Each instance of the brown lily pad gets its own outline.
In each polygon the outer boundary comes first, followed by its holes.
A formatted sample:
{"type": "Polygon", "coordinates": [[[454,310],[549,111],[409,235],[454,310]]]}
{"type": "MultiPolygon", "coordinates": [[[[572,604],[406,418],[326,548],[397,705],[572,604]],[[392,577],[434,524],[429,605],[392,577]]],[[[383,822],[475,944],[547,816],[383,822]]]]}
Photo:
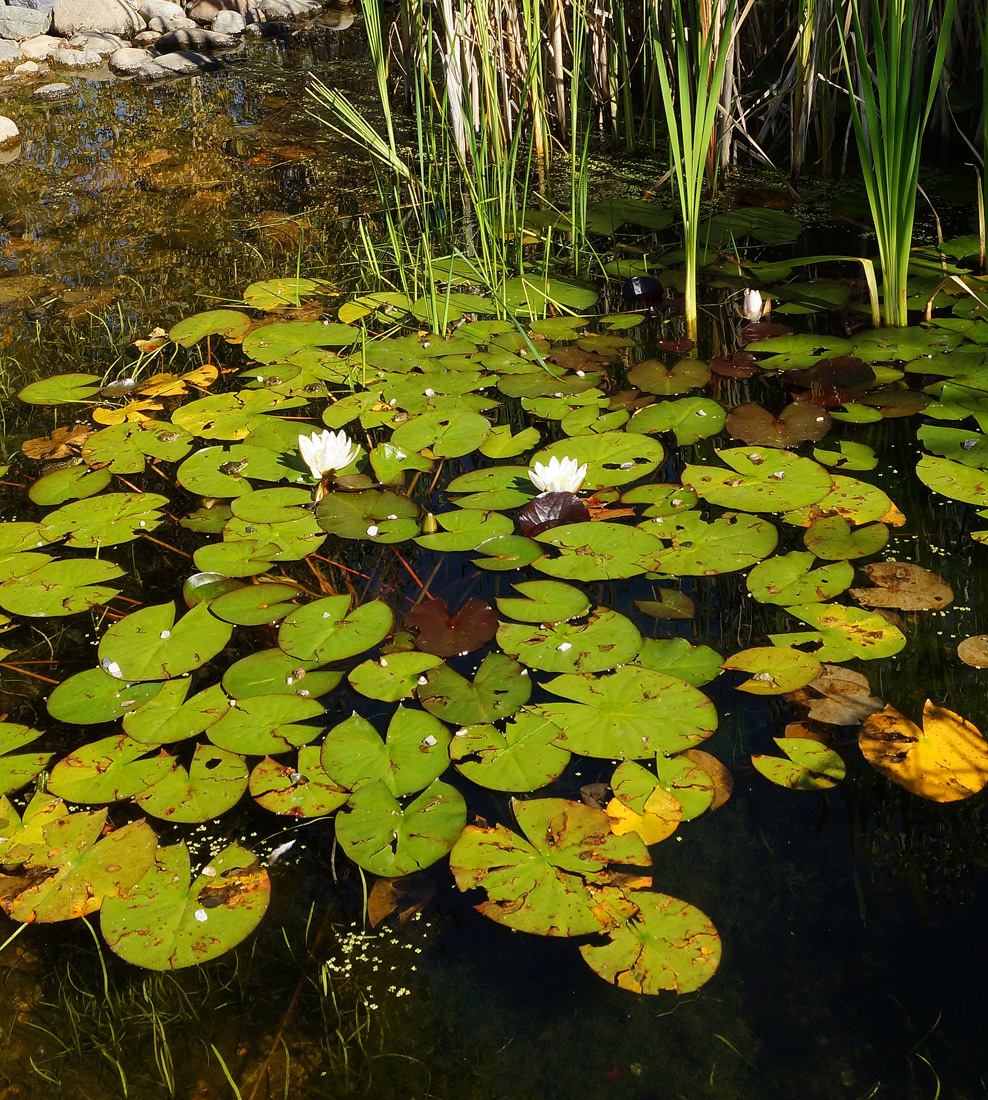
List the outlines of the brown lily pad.
{"type": "Polygon", "coordinates": [[[988,668],[988,635],[975,635],[962,640],[957,647],[957,655],[964,663],[976,668],[988,668]]]}
{"type": "Polygon", "coordinates": [[[867,565],[864,570],[876,588],[852,588],[849,593],[864,606],[905,610],[928,610],[944,608],[954,601],[954,591],[940,576],[913,563],[895,562],[879,562],[867,565]]]}
{"type": "Polygon", "coordinates": [[[405,618],[405,626],[418,631],[414,643],[418,649],[446,658],[466,654],[478,649],[494,638],[498,625],[497,614],[490,604],[479,598],[470,598],[455,615],[449,613],[445,600],[439,599],[427,600],[413,608],[405,618]]]}
{"type": "Polygon", "coordinates": [[[884,701],[872,695],[868,680],[864,675],[835,664],[823,664],[817,677],[807,685],[786,695],[786,700],[807,708],[806,719],[831,725],[852,725],[861,722],[871,714],[882,709],[884,701]]]}
{"type": "Polygon", "coordinates": [[[816,442],[822,439],[830,429],[832,422],[830,415],[823,409],[803,401],[796,401],[785,408],[777,417],[757,403],[750,403],[737,407],[727,416],[725,426],[731,436],[748,444],[784,448],[791,447],[808,440],[816,442]]]}

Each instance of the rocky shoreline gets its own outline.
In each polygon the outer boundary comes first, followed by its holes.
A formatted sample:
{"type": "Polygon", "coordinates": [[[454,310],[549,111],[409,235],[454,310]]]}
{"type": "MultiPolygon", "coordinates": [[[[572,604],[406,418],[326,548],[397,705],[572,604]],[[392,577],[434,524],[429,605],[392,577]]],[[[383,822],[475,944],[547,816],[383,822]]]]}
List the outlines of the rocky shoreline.
{"type": "MultiPolygon", "coordinates": [[[[222,68],[223,56],[243,48],[245,39],[291,33],[292,22],[317,16],[325,6],[323,0],[185,0],[184,4],[165,0],[144,0],[138,5],[131,0],[0,0],[0,101],[5,88],[38,82],[31,98],[50,101],[71,94],[72,86],[64,82],[39,83],[55,73],[63,72],[104,79],[109,77],[148,84],[184,76],[193,76],[222,68]]],[[[19,132],[15,121],[0,114],[0,148],[18,141],[19,132]]],[[[353,16],[345,11],[337,12],[341,28],[352,22],[353,16]]]]}

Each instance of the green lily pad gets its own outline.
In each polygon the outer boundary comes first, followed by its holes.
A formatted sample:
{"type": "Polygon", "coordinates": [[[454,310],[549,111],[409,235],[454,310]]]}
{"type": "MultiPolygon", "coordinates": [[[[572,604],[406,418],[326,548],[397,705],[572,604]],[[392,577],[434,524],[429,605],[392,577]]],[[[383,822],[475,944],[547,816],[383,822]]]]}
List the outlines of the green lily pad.
{"type": "Polygon", "coordinates": [[[244,290],[244,301],[247,305],[257,309],[266,310],[288,307],[300,307],[305,296],[326,292],[330,289],[328,284],[321,280],[304,278],[297,276],[289,276],[278,279],[269,279],[253,283],[244,290]]]}
{"type": "Polygon", "coordinates": [[[642,994],[657,994],[669,990],[679,993],[693,992],[712,978],[718,967],[721,956],[721,940],[711,920],[697,907],[665,894],[646,892],[635,895],[639,911],[623,925],[609,932],[609,942],[603,945],[587,944],[580,947],[582,957],[596,973],[619,988],[642,994]]]}
{"type": "Polygon", "coordinates": [[[9,612],[28,617],[58,617],[74,614],[106,603],[116,595],[119,589],[102,583],[123,576],[123,571],[115,563],[101,559],[67,558],[45,564],[25,576],[5,580],[0,586],[0,607],[9,612]]]}
{"type": "Polygon", "coordinates": [[[206,729],[207,737],[213,745],[231,752],[246,755],[274,755],[285,752],[311,741],[320,734],[320,727],[305,723],[324,714],[324,707],[314,699],[285,694],[251,696],[234,700],[225,715],[206,729]]]}
{"type": "Polygon", "coordinates": [[[303,661],[313,661],[324,664],[353,657],[379,644],[391,631],[394,621],[393,611],[382,600],[372,600],[351,610],[351,597],[347,595],[327,597],[314,601],[294,611],[283,621],[278,634],[278,645],[288,654],[303,661]]]}
{"type": "Polygon", "coordinates": [[[405,541],[418,533],[419,506],[407,498],[388,491],[365,490],[353,493],[327,493],[317,505],[315,517],[322,530],[343,539],[361,540],[389,544],[405,541]]]}
{"type": "Polygon", "coordinates": [[[671,517],[660,516],[645,522],[642,527],[652,535],[670,542],[669,546],[643,560],[644,566],[651,571],[677,576],[704,576],[746,569],[772,553],[778,543],[778,532],[770,522],[762,518],[738,513],[728,513],[712,521],[706,521],[697,513],[689,512],[671,517]]]}
{"type": "Polygon", "coordinates": [[[554,624],[500,624],[497,633],[497,642],[502,650],[528,667],[550,672],[599,672],[630,662],[641,647],[641,634],[631,621],[619,613],[606,608],[596,608],[583,624],[563,622],[554,624]]]}
{"type": "Polygon", "coordinates": [[[362,341],[362,329],[344,324],[315,321],[296,321],[278,321],[253,328],[242,341],[243,351],[250,359],[263,364],[271,364],[282,360],[301,349],[316,347],[343,347],[362,341]]]}
{"type": "Polygon", "coordinates": [[[723,662],[723,668],[750,673],[749,679],[737,685],[737,689],[751,694],[768,695],[783,694],[804,686],[816,678],[820,672],[820,661],[814,657],[795,649],[769,646],[749,648],[734,654],[723,662]]]}
{"type": "MultiPolygon", "coordinates": [[[[906,638],[900,630],[879,614],[859,608],[828,604],[805,604],[789,607],[785,610],[817,630],[822,644],[811,653],[817,660],[836,663],[854,659],[878,659],[894,655],[906,645],[906,638]]],[[[776,646],[789,644],[779,636],[773,635],[769,638],[776,646]]]]}
{"type": "Polygon", "coordinates": [[[466,805],[462,795],[454,788],[437,780],[403,809],[382,781],[371,783],[354,792],[347,807],[338,814],[336,821],[336,835],[343,850],[357,865],[374,874],[390,878],[407,875],[426,868],[444,857],[452,848],[463,829],[466,818],[466,805]]]}
{"type": "Polygon", "coordinates": [[[182,460],[192,448],[194,440],[188,433],[172,425],[153,422],[125,423],[109,426],[89,436],[82,450],[83,460],[93,465],[107,464],[108,472],[116,474],[130,474],[143,473],[149,459],[172,463],[182,460]]]}
{"type": "Polygon", "coordinates": [[[625,224],[631,224],[654,230],[665,229],[672,221],[672,213],[656,203],[639,199],[621,198],[612,198],[588,205],[585,229],[589,232],[612,235],[625,224]]]}
{"type": "Polygon", "coordinates": [[[96,724],[111,721],[140,706],[156,695],[162,688],[161,683],[144,683],[119,680],[98,667],[72,675],[54,688],[47,701],[47,712],[58,721],[76,724],[96,724]]]}
{"type": "Polygon", "coordinates": [[[589,466],[583,488],[591,490],[627,484],[651,473],[664,461],[665,451],[659,442],[641,434],[621,432],[606,432],[571,437],[554,443],[533,455],[532,463],[547,464],[551,458],[575,458],[581,464],[589,466]]]}
{"type": "Polygon", "coordinates": [[[785,513],[782,519],[792,523],[807,526],[817,519],[833,515],[842,515],[856,525],[876,521],[895,522],[897,510],[889,497],[881,489],[855,478],[835,473],[831,491],[813,505],[785,513]]]}
{"type": "Polygon", "coordinates": [[[609,818],[600,810],[560,798],[511,801],[524,837],[502,826],[467,826],[451,853],[450,866],[460,891],[481,887],[487,892],[487,900],[476,907],[483,915],[514,929],[541,935],[574,936],[598,932],[631,915],[637,908],[619,889],[606,869],[608,863],[641,867],[651,866],[647,848],[637,835],[615,836],[611,831],[609,818]]]}
{"type": "Polygon", "coordinates": [[[166,603],[142,608],[114,624],[107,630],[100,642],[98,653],[103,670],[118,679],[136,681],[165,679],[182,675],[199,667],[217,655],[226,645],[232,635],[232,626],[213,615],[206,604],[196,605],[176,621],[174,604],[166,603]]]}
{"type": "Polygon", "coordinates": [[[722,660],[721,655],[706,645],[693,646],[683,638],[657,639],[645,638],[635,662],[641,666],[679,678],[697,687],[714,680],[720,671],[722,660]]]}
{"type": "Polygon", "coordinates": [[[164,821],[187,823],[202,823],[218,817],[237,804],[248,786],[248,769],[241,756],[210,745],[198,745],[187,768],[174,757],[161,759],[169,761],[172,769],[136,797],[135,801],[145,812],[164,821]]]}
{"type": "Polygon", "coordinates": [[[506,280],[501,291],[502,301],[519,317],[540,317],[551,311],[551,306],[578,313],[589,308],[596,303],[598,296],[596,292],[583,284],[560,277],[545,278],[537,275],[525,275],[506,280]]]}
{"type": "Polygon", "coordinates": [[[155,750],[152,746],[123,735],[101,739],[76,749],[57,763],[51,771],[47,783],[48,790],[57,796],[78,803],[109,803],[132,797],[140,793],[159,780],[169,769],[168,758],[147,755],[155,750]]]}
{"type": "Polygon", "coordinates": [[[281,582],[263,582],[229,591],[210,602],[210,612],[228,623],[247,626],[255,626],[278,622],[297,607],[292,601],[301,595],[297,585],[281,582]]]}
{"type": "Polygon", "coordinates": [[[133,740],[149,745],[170,743],[193,737],[204,731],[226,714],[229,707],[229,699],[219,686],[209,687],[187,699],[190,683],[188,678],[178,678],[164,683],[152,698],[124,714],[123,729],[133,740]]]}
{"type": "Polygon", "coordinates": [[[512,435],[511,425],[500,425],[491,429],[486,439],[480,447],[480,452],[487,457],[498,460],[518,456],[536,447],[541,439],[540,432],[532,426],[512,435]]]}
{"type": "Polygon", "coordinates": [[[416,452],[406,451],[392,443],[388,442],[377,445],[370,451],[369,458],[376,480],[383,485],[403,485],[405,471],[430,471],[435,463],[416,452]]]}
{"type": "Polygon", "coordinates": [[[251,771],[249,787],[251,795],[259,805],[272,812],[293,817],[314,818],[332,813],[346,802],[350,793],[335,782],[325,771],[320,762],[320,748],[316,746],[304,746],[299,749],[296,764],[281,764],[268,756],[251,771]]]}
{"type": "Polygon", "coordinates": [[[93,470],[83,465],[56,470],[41,477],[30,485],[28,496],[33,502],[43,507],[55,507],[72,500],[84,499],[103,491],[112,481],[112,475],[109,469],[93,470]]]}
{"type": "Polygon", "coordinates": [[[537,536],[537,542],[557,547],[562,553],[556,557],[544,557],[533,563],[535,568],[552,576],[572,580],[591,581],[628,578],[638,575],[651,567],[647,564],[661,551],[661,544],[649,531],[619,523],[602,521],[598,522],[567,524],[550,529],[537,536]]]}
{"type": "Polygon", "coordinates": [[[804,543],[808,551],[817,557],[830,560],[853,559],[869,556],[879,551],[888,540],[889,530],[885,524],[877,523],[855,529],[850,521],[843,516],[837,515],[816,520],[804,532],[804,543]]]}
{"type": "Polygon", "coordinates": [[[672,432],[678,446],[690,445],[700,440],[717,434],[723,429],[726,416],[723,406],[711,399],[698,397],[669,401],[662,401],[639,410],[627,424],[626,431],[650,434],[666,432],[672,432]]]}
{"type": "Polygon", "coordinates": [[[93,403],[97,400],[103,383],[102,376],[84,373],[65,373],[27,384],[18,391],[17,396],[20,401],[33,405],[54,405],[70,403],[93,403]]]}
{"type": "Polygon", "coordinates": [[[254,652],[230,665],[223,676],[222,685],[227,694],[237,700],[262,695],[283,694],[315,699],[337,688],[344,673],[336,671],[313,671],[319,667],[317,661],[303,661],[286,653],[281,648],[270,648],[254,652]]]}
{"type": "Polygon", "coordinates": [[[528,581],[515,584],[515,589],[523,598],[498,598],[496,602],[499,610],[503,615],[526,623],[555,624],[582,617],[589,612],[592,604],[582,591],[570,585],[554,581],[528,581]]]}
{"type": "Polygon", "coordinates": [[[104,812],[64,814],[43,825],[44,856],[42,861],[26,860],[27,869],[41,868],[51,873],[27,876],[27,884],[18,894],[5,896],[2,902],[3,910],[14,920],[24,922],[56,922],[85,916],[100,909],[104,903],[129,890],[153,863],[156,839],[150,827],[142,821],[132,822],[99,839],[106,818],[104,812]]]}
{"type": "Polygon", "coordinates": [[[732,468],[727,470],[707,466],[687,465],[682,474],[683,484],[694,489],[702,498],[727,508],[751,512],[781,512],[815,503],[829,494],[833,485],[833,477],[824,467],[810,459],[802,458],[778,449],[741,447],[719,451],[718,456],[732,468]]]}
{"type": "Polygon", "coordinates": [[[813,553],[799,551],[772,557],[755,565],[747,576],[747,589],[759,602],[784,606],[830,600],[848,588],[853,581],[853,568],[847,560],[814,569],[816,559],[813,553]]]}
{"type": "Polygon", "coordinates": [[[532,539],[518,535],[507,535],[496,537],[485,541],[476,547],[477,552],[482,553],[485,557],[471,559],[472,564],[482,569],[500,572],[518,569],[534,562],[544,554],[543,548],[532,539]]]}
{"type": "Polygon", "coordinates": [[[239,310],[217,309],[202,312],[181,320],[169,330],[169,338],[175,343],[187,348],[209,335],[221,335],[230,343],[240,343],[253,326],[253,321],[248,315],[239,310]]]}
{"type": "Polygon", "coordinates": [[[298,408],[305,403],[305,398],[289,397],[264,389],[255,389],[208,396],[183,405],[172,414],[172,423],[192,435],[211,440],[237,441],[245,439],[254,429],[263,427],[270,417],[266,414],[282,409],[298,408]]]}
{"type": "Polygon", "coordinates": [[[49,543],[66,539],[67,545],[79,548],[95,548],[128,542],[154,529],[162,520],[161,510],[169,504],[168,498],[154,493],[110,493],[70,503],[47,515],[39,529],[40,538],[49,543]]]}
{"type": "Polygon", "coordinates": [[[455,410],[448,412],[427,412],[414,417],[397,427],[392,434],[391,444],[406,451],[424,453],[429,457],[449,458],[462,456],[477,450],[487,436],[491,426],[488,420],[476,413],[455,410]]]}
{"type": "Polygon", "coordinates": [[[355,690],[368,697],[389,702],[396,702],[403,699],[412,698],[427,681],[423,674],[443,664],[442,659],[433,654],[415,651],[391,653],[374,661],[364,661],[349,673],[348,680],[355,690]]]}
{"type": "Polygon", "coordinates": [[[643,503],[647,505],[642,514],[646,517],[675,515],[693,508],[697,505],[699,498],[693,490],[682,485],[650,484],[626,490],[621,496],[621,503],[627,505],[643,503]]]}
{"type": "Polygon", "coordinates": [[[503,732],[489,724],[465,725],[456,731],[450,744],[450,757],[459,772],[482,787],[495,790],[523,792],[536,790],[558,778],[563,773],[571,757],[570,752],[552,743],[560,731],[554,723],[529,711],[521,710],[514,719],[506,721],[503,732]]]}
{"type": "Polygon", "coordinates": [[[745,207],[724,212],[711,217],[706,226],[700,228],[700,240],[706,239],[709,247],[731,246],[738,238],[750,236],[761,243],[776,245],[792,243],[803,233],[803,225],[798,219],[782,210],[759,207],[745,207]]]}
{"type": "Polygon", "coordinates": [[[430,713],[448,723],[466,726],[487,724],[510,716],[527,703],[533,686],[526,670],[521,664],[502,653],[494,652],[487,655],[478,668],[472,681],[465,678],[443,663],[427,671],[418,690],[419,703],[430,713]]]}
{"type": "Polygon", "coordinates": [[[874,469],[878,464],[878,460],[873,449],[867,445],[845,440],[837,442],[837,450],[821,447],[815,447],[813,453],[814,459],[823,464],[841,470],[847,470],[866,471],[874,469]]]}
{"type": "Polygon", "coordinates": [[[547,703],[531,708],[559,725],[561,731],[555,743],[579,755],[613,759],[641,759],[659,752],[669,754],[688,748],[710,736],[717,724],[716,708],[698,689],[678,678],[648,669],[626,665],[608,676],[562,675],[542,686],[552,694],[572,701],[564,703],[547,703]]]}
{"type": "Polygon", "coordinates": [[[936,492],[949,498],[972,504],[982,508],[988,506],[988,472],[942,457],[924,454],[917,463],[916,472],[921,481],[936,492]]]}
{"type": "Polygon", "coordinates": [[[369,783],[382,782],[394,796],[403,796],[421,790],[438,778],[447,768],[450,734],[446,726],[431,714],[399,705],[389,724],[386,739],[382,739],[372,724],[356,714],[328,731],[322,746],[321,763],[326,772],[351,792],[369,783]]]}
{"type": "Polygon", "coordinates": [[[161,971],[199,965],[232,949],[256,928],[266,911],[271,890],[267,872],[258,867],[256,855],[238,845],[230,845],[214,856],[192,883],[189,851],[183,842],[157,850],[150,871],[122,896],[107,898],[101,913],[101,930],[106,943],[118,956],[135,965],[161,971]]]}
{"type": "Polygon", "coordinates": [[[669,756],[659,753],[656,758],[656,774],[664,790],[677,799],[682,809],[682,821],[691,821],[711,808],[714,798],[714,780],[702,766],[685,753],[669,756]]]}
{"type": "Polygon", "coordinates": [[[42,772],[54,755],[50,752],[36,752],[20,753],[15,751],[32,743],[41,735],[40,731],[19,723],[0,722],[0,797],[10,794],[24,787],[42,772]]]}
{"type": "MultiPolygon", "coordinates": [[[[303,511],[308,512],[307,505],[311,505],[312,495],[308,489],[283,486],[275,488],[254,490],[238,496],[231,503],[231,514],[243,522],[267,525],[298,521],[303,511]]],[[[250,471],[245,466],[245,472],[249,475],[250,471]]]]}
{"type": "Polygon", "coordinates": [[[514,525],[512,520],[495,511],[485,512],[473,509],[457,509],[436,516],[437,521],[446,530],[416,537],[414,541],[425,549],[445,552],[468,551],[493,538],[506,536],[513,531],[514,525]]]}
{"type": "Polygon", "coordinates": [[[610,784],[614,796],[604,809],[612,821],[612,829],[618,836],[634,831],[649,847],[673,835],[682,818],[682,807],[678,800],[666,791],[661,783],[650,771],[633,761],[625,760],[618,765],[611,777],[610,784]]]}
{"type": "Polygon", "coordinates": [[[754,768],[776,785],[795,790],[823,790],[833,787],[845,777],[845,764],[840,755],[822,744],[805,738],[772,738],[789,759],[753,754],[751,758],[754,768]]]}

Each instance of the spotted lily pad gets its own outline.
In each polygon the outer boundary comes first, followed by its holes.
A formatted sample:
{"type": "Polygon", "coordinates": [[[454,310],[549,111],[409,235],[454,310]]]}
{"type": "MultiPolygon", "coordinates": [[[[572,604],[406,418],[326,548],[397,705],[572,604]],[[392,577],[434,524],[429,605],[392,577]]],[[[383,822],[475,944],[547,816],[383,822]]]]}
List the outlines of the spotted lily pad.
{"type": "Polygon", "coordinates": [[[820,672],[820,661],[814,657],[797,649],[767,646],[749,648],[734,654],[723,662],[723,668],[752,674],[747,680],[737,685],[737,689],[753,694],[766,695],[780,694],[794,690],[811,682],[820,672]]]}
{"type": "Polygon", "coordinates": [[[253,854],[235,843],[218,852],[191,882],[191,863],[187,847],[183,842],[157,850],[150,871],[122,896],[107,898],[101,914],[101,931],[109,947],[124,960],[151,970],[169,970],[200,964],[231,950],[255,929],[267,909],[271,882],[253,854]]]}
{"type": "Polygon", "coordinates": [[[710,919],[698,908],[676,898],[661,893],[645,892],[634,895],[638,910],[624,925],[609,931],[608,942],[602,945],[590,944],[580,946],[581,955],[596,973],[619,988],[642,994],[657,994],[669,990],[679,993],[693,992],[712,978],[718,967],[721,956],[721,940],[710,919]]]}
{"type": "Polygon", "coordinates": [[[564,622],[554,624],[500,624],[496,640],[503,651],[529,667],[550,672],[596,672],[617,667],[633,659],[641,645],[641,634],[631,621],[619,613],[606,608],[596,608],[583,624],[564,622]]]}
{"type": "Polygon", "coordinates": [[[612,820],[611,829],[617,835],[635,831],[649,847],[673,835],[684,813],[680,802],[671,794],[666,791],[660,780],[645,768],[633,761],[625,760],[614,771],[610,784],[614,796],[604,810],[612,820]]]}
{"type": "Polygon", "coordinates": [[[268,756],[255,767],[250,775],[249,786],[250,794],[260,806],[274,813],[304,818],[324,816],[333,812],[346,802],[350,793],[327,774],[320,762],[320,748],[316,746],[304,746],[299,749],[295,763],[282,763],[268,756]]]}
{"type": "Polygon", "coordinates": [[[678,678],[648,669],[626,665],[609,675],[601,676],[571,674],[559,676],[543,685],[549,693],[571,701],[562,703],[548,702],[531,708],[561,727],[556,743],[576,754],[611,759],[643,759],[660,752],[668,754],[688,748],[710,736],[717,724],[716,708],[698,689],[678,678]]]}
{"type": "Polygon", "coordinates": [[[353,791],[370,783],[382,782],[394,796],[407,795],[426,788],[447,769],[450,734],[446,726],[431,714],[399,705],[391,719],[384,740],[369,721],[355,714],[328,731],[322,746],[321,761],[323,769],[344,788],[353,791]]]}
{"type": "Polygon", "coordinates": [[[670,542],[669,546],[643,560],[643,566],[655,572],[679,576],[710,575],[746,569],[772,553],[778,543],[778,532],[770,522],[758,517],[737,513],[729,513],[708,522],[694,511],[670,517],[660,516],[644,522],[641,527],[653,536],[670,542]]]}
{"type": "Polygon", "coordinates": [[[558,778],[564,771],[571,757],[570,752],[552,743],[558,735],[558,726],[526,709],[504,724],[503,732],[489,724],[467,724],[456,731],[450,744],[450,757],[460,773],[480,786],[501,791],[534,791],[558,778]]]}
{"type": "Polygon", "coordinates": [[[418,533],[419,506],[405,497],[389,491],[366,490],[353,493],[327,493],[319,503],[314,514],[319,526],[328,533],[344,539],[371,541],[388,544],[402,542],[418,533]]]}
{"type": "Polygon", "coordinates": [[[795,790],[821,790],[833,787],[845,777],[845,763],[839,754],[820,743],[806,738],[782,738],[773,739],[788,759],[764,755],[751,755],[752,763],[757,770],[775,784],[795,790]]]}
{"type": "Polygon", "coordinates": [[[67,558],[48,563],[24,576],[11,578],[0,583],[0,607],[9,612],[29,617],[58,617],[74,614],[106,603],[117,594],[117,588],[107,586],[104,582],[123,576],[123,571],[114,563],[106,560],[82,558],[67,558]]]}
{"type": "Polygon", "coordinates": [[[341,847],[356,864],[373,874],[389,877],[403,876],[428,867],[442,858],[450,851],[461,833],[466,819],[466,805],[462,795],[454,788],[437,780],[408,805],[403,808],[382,781],[372,782],[355,791],[348,804],[336,817],[336,834],[341,847]]]}
{"type": "Polygon", "coordinates": [[[124,715],[123,730],[133,739],[148,745],[158,745],[182,740],[198,735],[226,714],[229,707],[229,700],[221,688],[213,685],[187,699],[191,681],[184,677],[166,681],[153,697],[124,715]]]}
{"type": "Polygon", "coordinates": [[[52,758],[52,752],[17,752],[41,736],[40,731],[20,723],[0,722],[0,797],[14,792],[25,786],[40,773],[52,758]]]}
{"type": "Polygon", "coordinates": [[[588,467],[584,489],[596,489],[623,485],[652,473],[664,459],[665,451],[659,442],[639,433],[605,432],[570,437],[552,444],[533,455],[532,463],[546,465],[552,459],[575,458],[581,465],[585,463],[588,467]]]}
{"type": "Polygon", "coordinates": [[[535,568],[554,577],[570,580],[590,581],[627,578],[639,575],[650,567],[648,563],[661,551],[661,545],[651,531],[614,522],[601,522],[569,524],[546,531],[537,537],[538,542],[556,547],[562,552],[556,557],[544,557],[533,563],[535,568]]]}
{"type": "Polygon", "coordinates": [[[165,679],[181,675],[199,667],[220,652],[231,638],[232,626],[213,616],[206,604],[197,605],[176,621],[174,604],[168,603],[142,608],[111,626],[101,639],[98,652],[102,669],[117,679],[136,681],[165,679]]]}
{"type": "MultiPolygon", "coordinates": [[[[817,630],[813,637],[820,642],[819,648],[812,649],[812,655],[820,661],[839,662],[854,659],[877,659],[894,655],[905,646],[906,640],[901,631],[877,613],[847,606],[820,603],[799,605],[786,608],[791,613],[817,630]]],[[[784,636],[773,635],[770,639],[775,645],[790,645],[784,636]]]]}
{"type": "Polygon", "coordinates": [[[48,543],[65,539],[68,545],[79,548],[95,548],[128,542],[157,527],[162,518],[161,511],[169,502],[166,497],[151,493],[109,493],[64,505],[54,512],[48,514],[39,529],[40,537],[48,543]]]}
{"type": "Polygon", "coordinates": [[[848,588],[853,581],[853,568],[847,560],[815,568],[816,558],[812,553],[796,551],[767,559],[755,565],[748,574],[747,585],[749,592],[760,602],[784,606],[830,600],[848,588]]]}
{"type": "Polygon", "coordinates": [[[523,598],[500,598],[496,601],[499,611],[508,617],[528,623],[554,624],[585,616],[592,604],[582,591],[570,585],[554,581],[528,581],[515,584],[515,589],[523,598]]]}
{"type": "Polygon", "coordinates": [[[674,401],[664,401],[647,406],[636,413],[628,423],[626,431],[650,434],[672,432],[678,446],[686,446],[718,433],[723,429],[726,415],[723,406],[709,398],[685,398],[674,401]]]}
{"type": "Polygon", "coordinates": [[[635,662],[643,667],[674,676],[698,687],[713,680],[720,672],[722,661],[721,655],[706,645],[692,645],[683,638],[658,639],[645,638],[635,662]]]}
{"type": "Polygon", "coordinates": [[[363,695],[384,701],[393,702],[413,697],[428,682],[423,674],[441,665],[444,669],[442,659],[435,655],[416,651],[391,653],[374,661],[364,661],[349,673],[348,679],[352,687],[363,695]]]}
{"type": "Polygon", "coordinates": [[[701,497],[721,506],[751,512],[782,512],[814,503],[827,495],[832,488],[833,478],[825,468],[812,460],[796,456],[785,451],[744,447],[724,450],[717,453],[732,469],[726,470],[705,466],[687,465],[682,474],[683,484],[694,489],[701,497]]]}
{"type": "Polygon", "coordinates": [[[219,748],[245,755],[272,755],[288,751],[315,739],[321,730],[307,722],[324,714],[324,708],[316,700],[289,694],[254,695],[232,701],[222,718],[210,725],[206,732],[211,743],[219,748]]]}
{"type": "Polygon", "coordinates": [[[101,739],[82,746],[60,760],[52,770],[47,783],[49,791],[59,797],[80,803],[109,803],[132,797],[142,792],[163,777],[169,770],[168,758],[152,754],[154,747],[124,735],[101,739]]]}
{"type": "Polygon", "coordinates": [[[391,631],[393,624],[393,612],[382,600],[372,600],[351,610],[351,596],[343,595],[322,598],[295,610],[283,621],[278,634],[278,645],[288,654],[303,661],[312,661],[325,664],[355,656],[380,643],[391,631]]]}
{"type": "Polygon", "coordinates": [[[135,801],[148,814],[168,822],[202,823],[213,819],[235,806],[247,788],[248,770],[242,756],[208,745],[198,745],[187,767],[175,757],[160,758],[170,763],[170,770],[137,796],[135,801]]]}
{"type": "Polygon", "coordinates": [[[479,666],[472,680],[462,676],[447,665],[441,664],[428,670],[423,677],[417,692],[419,701],[427,711],[446,722],[464,726],[487,724],[510,716],[526,703],[531,695],[532,685],[527,671],[521,664],[502,653],[494,652],[487,655],[479,666]]]}

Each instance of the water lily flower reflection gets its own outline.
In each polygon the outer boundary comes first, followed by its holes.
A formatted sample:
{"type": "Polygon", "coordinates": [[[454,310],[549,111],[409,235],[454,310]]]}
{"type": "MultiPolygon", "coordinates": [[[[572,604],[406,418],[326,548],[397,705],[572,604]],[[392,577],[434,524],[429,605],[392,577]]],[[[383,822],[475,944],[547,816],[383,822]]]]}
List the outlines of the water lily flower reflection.
{"type": "Polygon", "coordinates": [[[575,493],[579,491],[587,474],[587,464],[579,465],[577,459],[566,457],[559,459],[553,456],[547,464],[535,463],[528,473],[529,478],[540,492],[566,492],[575,493]]]}
{"type": "Polygon", "coordinates": [[[334,432],[326,431],[298,437],[299,451],[315,479],[320,480],[332,471],[340,470],[352,463],[359,453],[359,447],[352,443],[344,431],[334,432]]]}

